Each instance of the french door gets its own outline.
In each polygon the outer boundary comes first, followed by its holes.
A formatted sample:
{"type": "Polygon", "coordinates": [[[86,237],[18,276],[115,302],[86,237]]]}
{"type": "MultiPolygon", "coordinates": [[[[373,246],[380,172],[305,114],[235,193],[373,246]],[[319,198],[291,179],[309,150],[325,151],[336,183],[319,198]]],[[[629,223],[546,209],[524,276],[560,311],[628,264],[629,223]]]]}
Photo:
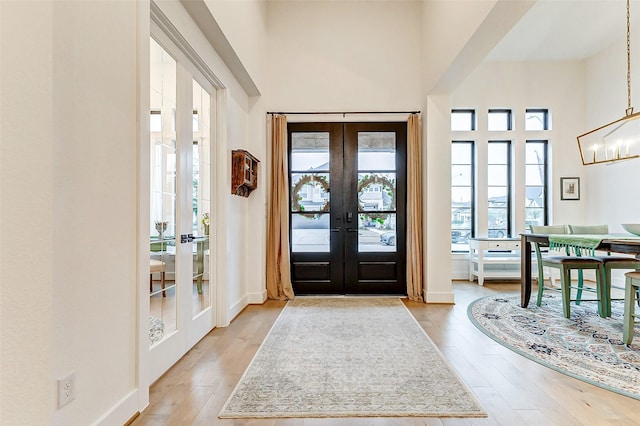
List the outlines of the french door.
{"type": "Polygon", "coordinates": [[[385,123],[288,123],[290,200],[290,239],[292,284],[295,294],[406,294],[405,272],[406,252],[405,246],[406,166],[406,122],[385,123]]]}
{"type": "Polygon", "coordinates": [[[209,236],[214,232],[212,213],[212,127],[215,109],[215,89],[208,81],[185,66],[186,60],[175,46],[161,34],[156,34],[158,40],[150,39],[150,128],[149,150],[150,170],[150,216],[149,224],[150,234],[149,320],[150,382],[154,381],[181,357],[199,340],[214,327],[213,278],[209,272],[213,254],[209,236]]]}

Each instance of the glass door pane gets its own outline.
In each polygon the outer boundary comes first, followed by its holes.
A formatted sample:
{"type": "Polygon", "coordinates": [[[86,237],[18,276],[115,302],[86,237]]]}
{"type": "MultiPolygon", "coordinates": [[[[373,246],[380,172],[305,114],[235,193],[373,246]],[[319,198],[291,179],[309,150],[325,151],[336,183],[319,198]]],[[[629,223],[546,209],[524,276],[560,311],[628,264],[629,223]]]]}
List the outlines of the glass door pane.
{"type": "Polygon", "coordinates": [[[329,253],[330,246],[330,132],[292,132],[291,137],[290,165],[291,199],[291,252],[320,252],[329,253]]]}
{"type": "Polygon", "coordinates": [[[193,219],[192,228],[194,239],[192,244],[193,262],[192,278],[193,316],[195,316],[210,306],[210,277],[209,270],[210,246],[209,242],[211,218],[211,190],[210,186],[211,178],[211,142],[210,138],[211,130],[211,96],[194,79],[193,84],[193,114],[192,179],[193,184],[192,215],[193,219]]]}
{"type": "Polygon", "coordinates": [[[151,109],[150,124],[150,270],[150,345],[154,345],[177,330],[177,312],[175,278],[176,185],[176,132],[175,121],[176,99],[176,61],[153,40],[150,41],[150,105],[151,109]]]}
{"type": "Polygon", "coordinates": [[[358,252],[396,252],[396,246],[396,147],[396,132],[358,132],[357,165],[358,173],[357,177],[358,215],[358,252]]]}
{"type": "Polygon", "coordinates": [[[346,294],[406,294],[406,283],[404,278],[406,245],[405,233],[406,177],[406,150],[407,124],[401,122],[371,123],[345,123],[344,140],[344,182],[345,242],[344,246],[345,290],[346,294]]]}

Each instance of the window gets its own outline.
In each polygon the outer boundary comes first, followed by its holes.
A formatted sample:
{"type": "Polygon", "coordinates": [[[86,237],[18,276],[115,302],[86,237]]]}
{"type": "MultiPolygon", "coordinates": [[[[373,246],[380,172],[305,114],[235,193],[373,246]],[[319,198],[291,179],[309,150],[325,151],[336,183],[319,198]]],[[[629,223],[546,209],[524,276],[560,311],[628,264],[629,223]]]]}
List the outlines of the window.
{"type": "Polygon", "coordinates": [[[525,115],[525,131],[533,131],[548,130],[550,129],[549,120],[549,115],[547,109],[527,109],[525,115]]]}
{"type": "Polygon", "coordinates": [[[525,185],[526,191],[525,206],[526,230],[530,231],[530,225],[546,225],[548,221],[547,182],[547,140],[526,140],[525,168],[525,185]]]}
{"type": "Polygon", "coordinates": [[[451,111],[451,131],[472,131],[476,130],[476,121],[475,110],[471,109],[456,109],[451,111]]]}
{"type": "Polygon", "coordinates": [[[511,110],[507,109],[490,109],[488,112],[488,127],[487,127],[489,131],[507,131],[512,130],[512,117],[511,110]]]}
{"type": "Polygon", "coordinates": [[[453,141],[451,149],[451,235],[452,251],[468,251],[468,246],[469,240],[474,234],[473,221],[474,215],[474,141],[453,141]]]}
{"type": "Polygon", "coordinates": [[[505,238],[510,236],[511,232],[511,216],[510,212],[511,200],[511,141],[489,141],[488,146],[487,180],[488,186],[488,238],[505,238]]]}
{"type": "Polygon", "coordinates": [[[550,144],[552,119],[548,108],[529,108],[516,111],[521,120],[514,120],[514,109],[498,108],[485,109],[487,116],[476,117],[477,108],[453,108],[451,120],[452,141],[451,154],[451,234],[452,252],[467,252],[469,238],[511,238],[522,232],[527,232],[534,224],[547,225],[551,219],[548,184],[551,180],[548,155],[550,144]],[[487,128],[475,129],[476,120],[486,120],[487,128]]]}

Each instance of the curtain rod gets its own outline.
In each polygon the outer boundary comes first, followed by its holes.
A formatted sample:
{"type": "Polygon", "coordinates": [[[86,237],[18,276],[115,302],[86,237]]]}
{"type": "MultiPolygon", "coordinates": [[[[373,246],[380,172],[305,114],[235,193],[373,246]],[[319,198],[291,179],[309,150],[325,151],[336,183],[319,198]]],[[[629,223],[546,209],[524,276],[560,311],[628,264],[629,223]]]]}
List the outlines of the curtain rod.
{"type": "Polygon", "coordinates": [[[310,112],[267,112],[267,114],[274,115],[278,114],[281,115],[338,115],[340,114],[344,116],[348,114],[350,115],[363,114],[419,114],[422,112],[418,110],[419,111],[368,111],[334,112],[322,112],[318,111],[310,112]]]}

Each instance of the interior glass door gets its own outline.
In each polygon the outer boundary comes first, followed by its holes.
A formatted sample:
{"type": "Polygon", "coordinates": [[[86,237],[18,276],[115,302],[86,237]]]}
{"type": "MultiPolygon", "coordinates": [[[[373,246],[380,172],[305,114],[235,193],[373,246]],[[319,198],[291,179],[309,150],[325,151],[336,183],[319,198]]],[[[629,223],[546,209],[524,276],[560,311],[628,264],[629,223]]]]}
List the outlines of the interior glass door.
{"type": "Polygon", "coordinates": [[[206,88],[194,79],[192,83],[192,99],[193,109],[191,148],[189,165],[191,180],[190,179],[192,197],[189,208],[191,215],[190,232],[192,260],[190,299],[191,303],[191,311],[189,333],[189,344],[193,345],[215,326],[215,312],[212,304],[214,291],[211,267],[214,254],[212,240],[214,218],[212,214],[212,134],[212,122],[215,103],[215,89],[209,84],[205,84],[206,88]]]}
{"type": "Polygon", "coordinates": [[[152,39],[150,46],[151,57],[150,82],[150,213],[150,296],[149,318],[150,326],[149,339],[152,347],[177,332],[177,306],[175,272],[176,263],[175,258],[176,215],[177,141],[175,119],[177,62],[152,39]]]}
{"type": "Polygon", "coordinates": [[[210,122],[210,95],[194,79],[193,84],[193,138],[191,167],[192,171],[193,196],[192,203],[192,230],[194,237],[192,252],[194,256],[192,279],[194,284],[193,293],[193,313],[194,317],[210,306],[209,261],[209,241],[211,217],[210,213],[211,209],[210,188],[211,175],[210,122]]]}
{"type": "Polygon", "coordinates": [[[155,380],[215,326],[213,305],[214,283],[210,271],[213,257],[210,239],[214,232],[212,210],[212,127],[215,103],[215,89],[203,78],[194,76],[178,59],[152,38],[150,44],[150,223],[149,345],[151,356],[150,377],[155,380]]]}

